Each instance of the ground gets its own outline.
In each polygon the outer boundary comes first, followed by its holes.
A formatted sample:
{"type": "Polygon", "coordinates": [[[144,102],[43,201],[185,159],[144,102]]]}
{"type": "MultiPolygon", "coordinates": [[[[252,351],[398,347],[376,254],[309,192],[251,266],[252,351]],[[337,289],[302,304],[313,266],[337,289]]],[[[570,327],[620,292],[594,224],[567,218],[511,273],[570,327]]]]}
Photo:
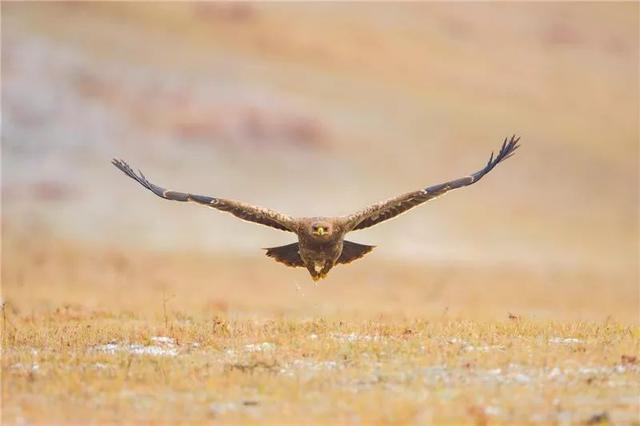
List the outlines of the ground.
{"type": "Polygon", "coordinates": [[[56,241],[37,244],[11,241],[5,244],[3,332],[3,424],[85,423],[194,424],[306,424],[544,423],[610,422],[628,425],[638,421],[640,382],[639,348],[640,328],[633,319],[636,307],[632,288],[611,307],[603,290],[591,282],[595,303],[582,303],[575,286],[566,285],[546,293],[565,308],[557,315],[539,309],[535,280],[509,294],[504,288],[520,284],[512,277],[486,278],[483,292],[474,293],[469,285],[479,271],[458,271],[450,281],[442,282],[443,271],[431,270],[439,282],[410,275],[407,267],[363,265],[335,270],[337,278],[315,285],[296,270],[270,268],[270,259],[212,259],[203,255],[105,249],[56,241]],[[390,291],[382,291],[370,275],[361,275],[371,266],[383,280],[405,280],[390,291]],[[283,281],[279,272],[291,274],[301,281],[283,281]],[[458,302],[446,295],[460,292],[458,302]],[[465,299],[465,290],[476,295],[465,299]]]}

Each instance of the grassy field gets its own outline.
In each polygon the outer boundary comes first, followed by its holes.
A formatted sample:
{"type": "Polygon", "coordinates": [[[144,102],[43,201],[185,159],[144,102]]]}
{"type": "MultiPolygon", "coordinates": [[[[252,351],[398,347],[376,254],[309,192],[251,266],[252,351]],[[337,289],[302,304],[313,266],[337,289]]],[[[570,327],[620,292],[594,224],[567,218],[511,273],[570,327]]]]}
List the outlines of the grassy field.
{"type": "Polygon", "coordinates": [[[610,421],[617,424],[637,424],[640,392],[640,328],[634,319],[637,306],[634,286],[615,283],[617,298],[607,297],[606,288],[591,281],[591,304],[581,297],[584,287],[566,280],[553,288],[560,275],[548,274],[547,281],[520,270],[488,279],[481,271],[438,266],[423,274],[419,268],[372,262],[334,271],[332,277],[317,286],[302,275],[261,258],[211,258],[201,254],[135,252],[50,241],[35,243],[9,240],[4,249],[3,280],[5,303],[3,314],[3,424],[116,423],[165,424],[251,424],[354,423],[377,424],[476,423],[568,423],[610,421]],[[482,291],[472,288],[478,280],[484,280],[482,291]],[[558,311],[541,309],[544,300],[558,311]]]}

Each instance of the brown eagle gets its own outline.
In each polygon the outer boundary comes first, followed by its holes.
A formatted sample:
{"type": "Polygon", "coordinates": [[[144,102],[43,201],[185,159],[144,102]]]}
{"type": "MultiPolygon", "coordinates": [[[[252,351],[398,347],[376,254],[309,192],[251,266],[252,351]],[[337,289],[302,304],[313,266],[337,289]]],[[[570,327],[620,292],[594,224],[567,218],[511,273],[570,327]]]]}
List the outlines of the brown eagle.
{"type": "Polygon", "coordinates": [[[170,200],[185,202],[193,202],[230,213],[241,219],[257,223],[297,234],[298,242],[278,247],[266,248],[266,255],[288,266],[307,268],[314,281],[324,278],[336,264],[345,264],[360,258],[372,250],[374,246],[360,244],[344,240],[345,235],[349,232],[370,227],[397,216],[416,206],[452,190],[475,183],[502,161],[510,157],[518,147],[519,138],[514,136],[505,140],[497,156],[492,155],[484,168],[468,176],[401,195],[386,201],[380,202],[348,216],[296,218],[268,209],[226,199],[180,192],[165,189],[150,183],[142,173],[136,174],[127,163],[119,159],[113,159],[112,163],[124,173],[158,196],[170,200]]]}

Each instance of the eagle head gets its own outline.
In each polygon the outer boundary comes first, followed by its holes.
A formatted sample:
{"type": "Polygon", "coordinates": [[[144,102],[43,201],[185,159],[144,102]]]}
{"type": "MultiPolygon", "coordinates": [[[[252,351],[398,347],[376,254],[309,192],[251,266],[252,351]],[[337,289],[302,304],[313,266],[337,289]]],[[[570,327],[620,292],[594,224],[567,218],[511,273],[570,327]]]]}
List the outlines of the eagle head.
{"type": "Polygon", "coordinates": [[[310,228],[311,234],[317,237],[323,238],[328,238],[332,236],[333,232],[333,228],[332,224],[326,221],[317,221],[311,223],[310,228]]]}

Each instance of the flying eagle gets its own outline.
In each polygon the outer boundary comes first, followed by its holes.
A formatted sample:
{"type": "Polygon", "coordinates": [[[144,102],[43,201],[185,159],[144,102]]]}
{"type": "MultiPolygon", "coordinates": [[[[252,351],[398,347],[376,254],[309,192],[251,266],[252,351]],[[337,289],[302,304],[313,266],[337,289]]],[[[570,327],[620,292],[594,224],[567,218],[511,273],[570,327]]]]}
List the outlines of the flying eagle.
{"type": "Polygon", "coordinates": [[[314,281],[324,278],[336,264],[346,264],[362,257],[375,247],[343,240],[348,232],[370,227],[397,216],[416,206],[452,190],[476,183],[502,161],[512,156],[517,148],[519,139],[514,136],[505,140],[497,156],[492,153],[485,167],[471,175],[404,194],[376,204],[350,215],[337,217],[322,217],[296,218],[268,209],[226,199],[167,190],[148,181],[142,173],[136,174],[127,163],[119,159],[113,159],[111,163],[127,175],[158,196],[168,200],[187,202],[193,202],[230,213],[241,219],[297,234],[298,242],[278,247],[266,248],[266,255],[288,266],[307,268],[314,281]]]}

